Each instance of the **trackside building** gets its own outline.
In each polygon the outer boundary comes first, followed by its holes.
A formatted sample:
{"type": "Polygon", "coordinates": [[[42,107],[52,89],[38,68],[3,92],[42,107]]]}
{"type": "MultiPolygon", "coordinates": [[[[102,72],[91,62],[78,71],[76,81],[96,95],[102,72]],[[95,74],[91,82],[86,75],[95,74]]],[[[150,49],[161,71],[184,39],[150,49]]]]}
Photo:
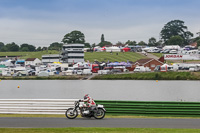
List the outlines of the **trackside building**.
{"type": "Polygon", "coordinates": [[[64,44],[62,49],[61,56],[61,61],[65,63],[71,63],[84,62],[84,44],[64,44]]]}

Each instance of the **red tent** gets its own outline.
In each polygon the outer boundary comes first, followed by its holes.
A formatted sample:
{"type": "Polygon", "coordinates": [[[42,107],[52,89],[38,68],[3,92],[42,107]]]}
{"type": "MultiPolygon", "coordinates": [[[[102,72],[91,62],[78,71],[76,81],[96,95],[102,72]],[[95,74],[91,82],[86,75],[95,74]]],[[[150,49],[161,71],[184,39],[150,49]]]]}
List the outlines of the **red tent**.
{"type": "Polygon", "coordinates": [[[104,51],[105,49],[106,51],[105,47],[105,46],[100,49],[104,51]]]}
{"type": "Polygon", "coordinates": [[[124,50],[122,51],[127,52],[131,50],[131,49],[127,47],[126,47],[122,49],[124,50]]]}

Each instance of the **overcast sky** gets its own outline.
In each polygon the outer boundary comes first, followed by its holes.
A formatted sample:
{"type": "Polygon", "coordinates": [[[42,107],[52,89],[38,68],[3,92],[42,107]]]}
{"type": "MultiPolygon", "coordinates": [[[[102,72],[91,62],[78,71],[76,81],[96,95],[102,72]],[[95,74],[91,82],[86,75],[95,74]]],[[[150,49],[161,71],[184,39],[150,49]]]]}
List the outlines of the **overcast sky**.
{"type": "Polygon", "coordinates": [[[158,41],[159,37],[159,33],[166,23],[176,19],[183,20],[190,31],[197,37],[196,33],[200,31],[200,0],[0,0],[0,42],[7,43],[14,42],[18,44],[27,43],[37,46],[48,46],[54,42],[59,42],[63,39],[64,35],[74,30],[78,30],[84,33],[86,42],[98,44],[100,42],[101,34],[104,34],[105,40],[113,43],[122,42],[126,42],[127,40],[143,41],[148,42],[149,37],[155,37],[158,41]]]}

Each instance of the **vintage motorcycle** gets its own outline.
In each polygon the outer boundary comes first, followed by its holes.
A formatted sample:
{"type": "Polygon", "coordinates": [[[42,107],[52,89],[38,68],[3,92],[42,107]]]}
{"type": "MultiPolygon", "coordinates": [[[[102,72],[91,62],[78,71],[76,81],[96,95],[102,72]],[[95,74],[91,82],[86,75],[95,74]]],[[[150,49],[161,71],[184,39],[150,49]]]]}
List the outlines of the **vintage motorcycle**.
{"type": "Polygon", "coordinates": [[[65,114],[68,119],[75,119],[78,115],[78,110],[80,110],[80,113],[82,117],[90,118],[93,117],[96,119],[103,119],[105,115],[106,110],[105,109],[103,105],[92,106],[90,107],[86,107],[82,104],[79,103],[83,100],[78,100],[80,101],[75,101],[74,106],[75,104],[74,108],[69,108],[67,109],[65,114]]]}

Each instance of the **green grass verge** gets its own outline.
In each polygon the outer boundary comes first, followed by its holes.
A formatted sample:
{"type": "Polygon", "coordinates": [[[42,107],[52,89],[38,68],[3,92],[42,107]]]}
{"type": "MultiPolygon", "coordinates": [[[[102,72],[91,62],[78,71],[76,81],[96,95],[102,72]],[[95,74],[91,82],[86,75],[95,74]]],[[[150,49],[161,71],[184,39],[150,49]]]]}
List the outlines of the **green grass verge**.
{"type": "Polygon", "coordinates": [[[200,72],[152,72],[148,73],[137,73],[121,74],[104,75],[99,75],[92,78],[92,79],[97,80],[200,80],[200,72]]]}
{"type": "MultiPolygon", "coordinates": [[[[148,73],[136,73],[120,74],[102,75],[98,75],[92,78],[91,80],[200,80],[200,72],[150,72],[148,73]]],[[[33,76],[15,77],[8,77],[0,76],[0,80],[79,80],[84,78],[86,76],[82,75],[65,76],[61,76],[57,75],[55,76],[43,77],[33,76]]]]}
{"type": "Polygon", "coordinates": [[[29,76],[15,77],[10,76],[8,77],[4,76],[0,76],[0,80],[79,80],[85,77],[86,76],[80,75],[76,75],[64,76],[54,75],[56,76],[43,77],[33,76],[29,76]]]}
{"type": "Polygon", "coordinates": [[[177,129],[155,128],[0,128],[0,132],[3,133],[38,133],[103,133],[107,132],[112,133],[195,133],[200,132],[200,129],[177,129]]]}
{"type": "Polygon", "coordinates": [[[160,58],[161,57],[165,54],[162,53],[150,53],[160,58]]]}

